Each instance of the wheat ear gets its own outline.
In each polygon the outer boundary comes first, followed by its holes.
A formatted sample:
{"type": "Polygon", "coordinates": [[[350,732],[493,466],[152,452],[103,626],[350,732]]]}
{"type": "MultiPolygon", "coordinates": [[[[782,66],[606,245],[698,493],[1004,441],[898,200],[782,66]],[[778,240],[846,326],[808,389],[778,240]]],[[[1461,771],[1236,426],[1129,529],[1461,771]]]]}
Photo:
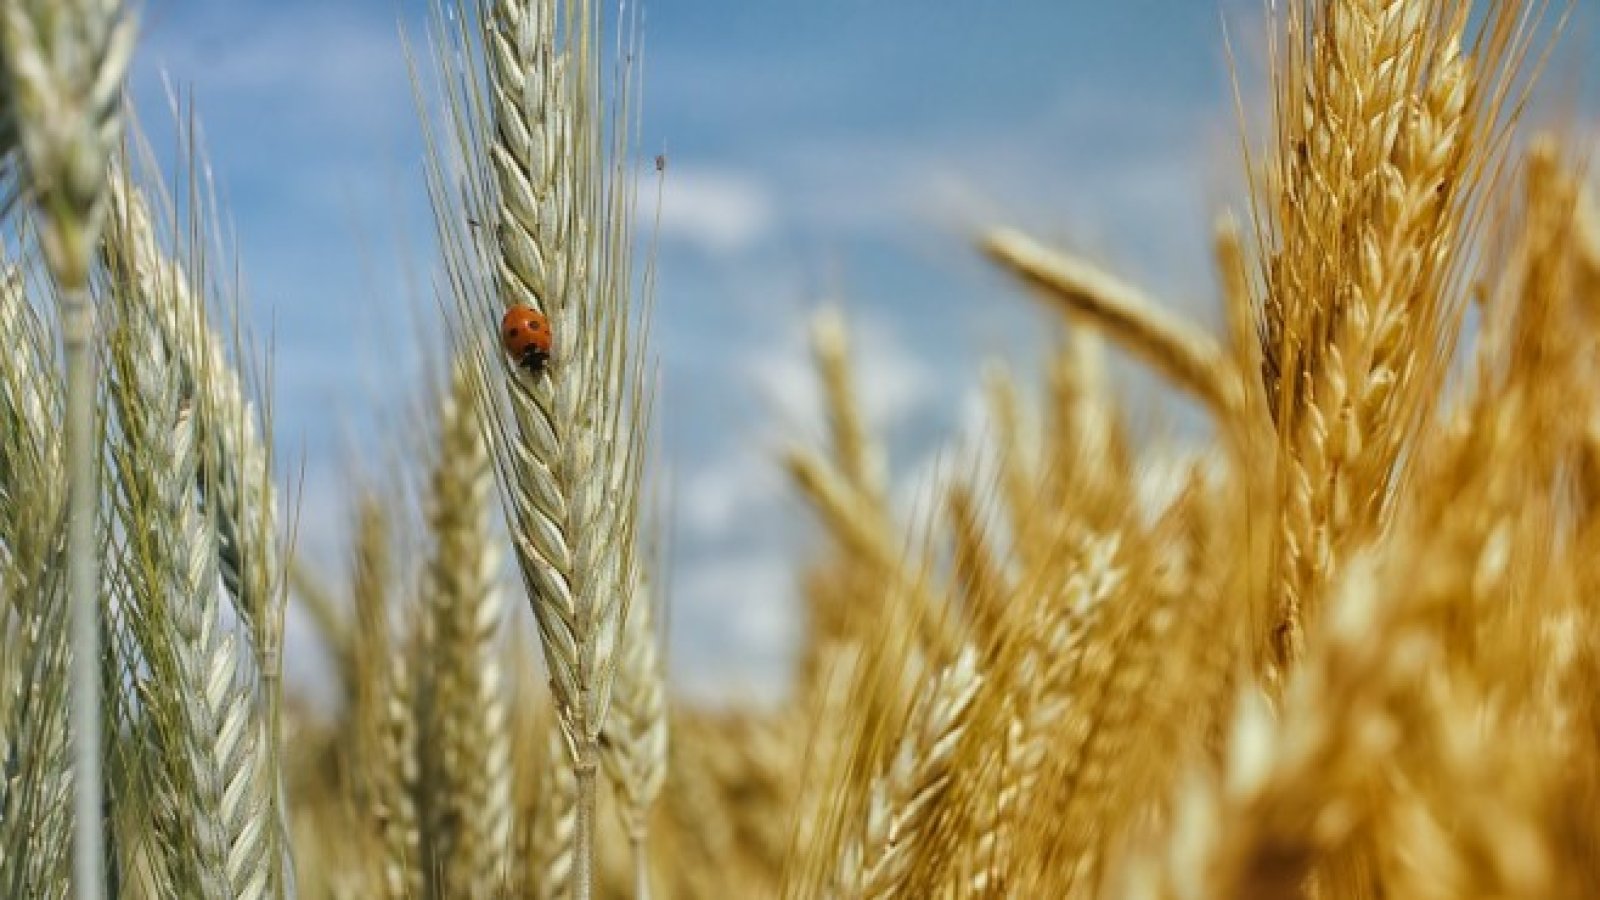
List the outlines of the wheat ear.
{"type": "Polygon", "coordinates": [[[86,290],[105,204],[105,172],[120,131],[120,84],[131,53],[134,29],[117,0],[11,0],[0,6],[0,63],[3,67],[4,126],[0,136],[16,144],[0,148],[20,159],[23,181],[45,219],[41,237],[46,259],[62,290],[61,323],[66,360],[66,449],[68,460],[68,586],[72,655],[72,726],[74,761],[74,884],[80,897],[96,900],[104,895],[101,750],[99,562],[95,536],[97,451],[94,425],[93,316],[86,290]]]}
{"type": "Polygon", "coordinates": [[[394,576],[391,558],[389,513],[373,496],[363,495],[357,505],[352,583],[356,622],[352,644],[356,689],[353,698],[357,737],[350,764],[359,770],[360,803],[377,850],[375,862],[379,896],[395,900],[427,896],[420,814],[414,795],[420,771],[416,750],[416,715],[411,695],[406,655],[396,649],[390,617],[394,576]]]}
{"type": "Polygon", "coordinates": [[[1281,666],[1303,654],[1305,621],[1315,621],[1317,597],[1349,548],[1388,523],[1396,486],[1409,474],[1408,444],[1433,413],[1461,323],[1466,293],[1459,283],[1471,257],[1483,191],[1498,179],[1508,127],[1520,110],[1509,101],[1539,9],[1522,3],[1497,4],[1479,21],[1476,39],[1465,37],[1471,5],[1463,0],[1339,0],[1310,7],[1291,6],[1284,22],[1288,48],[1275,63],[1278,127],[1275,167],[1261,207],[1271,220],[1258,220],[1265,267],[1260,320],[1264,383],[1282,451],[1278,575],[1279,609],[1274,651],[1281,666]]]}
{"type": "Polygon", "coordinates": [[[440,439],[427,512],[433,549],[428,566],[425,601],[431,621],[433,684],[424,731],[439,759],[440,784],[426,786],[443,801],[443,833],[434,836],[447,896],[492,896],[501,890],[509,876],[511,841],[511,763],[507,711],[502,690],[500,627],[505,614],[502,596],[495,583],[500,559],[489,533],[487,517],[493,486],[493,471],[475,407],[476,397],[463,365],[456,364],[439,417],[440,439]]]}
{"type": "Polygon", "coordinates": [[[595,781],[600,743],[622,631],[637,580],[635,553],[638,489],[651,403],[642,363],[643,304],[634,303],[631,260],[633,183],[625,167],[632,79],[627,65],[602,98],[600,21],[591,4],[578,0],[496,0],[474,10],[478,34],[458,34],[445,77],[466,84],[453,95],[458,158],[445,160],[436,145],[430,183],[447,254],[462,351],[473,361],[472,378],[491,437],[516,556],[538,627],[559,721],[566,735],[578,787],[575,884],[580,900],[591,896],[595,781]],[[518,304],[542,312],[552,325],[553,346],[547,366],[534,373],[502,354],[493,339],[503,311],[518,304]],[[455,163],[472,173],[465,188],[455,190],[444,172],[455,163]],[[476,215],[493,223],[493,233],[480,236],[463,222],[476,215]],[[454,69],[483,61],[488,77],[454,69]]]}
{"type": "Polygon", "coordinates": [[[562,730],[554,722],[548,726],[548,742],[539,779],[540,789],[530,835],[533,896],[543,900],[572,900],[576,865],[578,785],[574,773],[568,763],[568,749],[562,730]]]}
{"type": "Polygon", "coordinates": [[[832,456],[840,472],[862,495],[881,508],[884,502],[885,463],[883,451],[868,430],[856,397],[856,380],[851,366],[852,352],[843,313],[836,306],[826,306],[815,315],[811,324],[811,346],[822,385],[832,447],[832,456]]]}
{"type": "Polygon", "coordinates": [[[660,640],[651,599],[642,595],[631,609],[623,633],[611,707],[602,739],[602,759],[620,802],[619,810],[631,847],[635,869],[635,897],[644,900],[650,896],[648,839],[650,813],[665,779],[667,766],[668,732],[665,675],[658,646],[660,640]]]}
{"type": "Polygon", "coordinates": [[[65,593],[61,568],[66,492],[59,427],[62,403],[60,379],[48,349],[48,337],[25,293],[21,268],[11,267],[0,278],[0,345],[8,349],[0,357],[0,495],[6,499],[0,510],[0,610],[0,680],[0,758],[6,759],[6,772],[0,782],[0,890],[5,896],[65,896],[70,885],[72,833],[71,805],[72,775],[68,721],[68,666],[65,593]]]}
{"type": "Polygon", "coordinates": [[[113,340],[113,397],[120,437],[112,449],[119,490],[117,507],[128,542],[118,565],[136,613],[128,618],[148,673],[139,677],[138,691],[152,719],[157,746],[158,830],[175,891],[199,897],[265,897],[274,824],[264,795],[262,734],[255,728],[253,687],[240,669],[235,637],[225,632],[220,608],[214,509],[198,501],[194,484],[201,459],[190,401],[153,311],[128,272],[113,272],[113,291],[119,317],[113,340]]]}
{"type": "Polygon", "coordinates": [[[989,233],[982,246],[991,258],[1075,316],[1113,336],[1176,384],[1201,398],[1222,420],[1232,416],[1239,405],[1239,388],[1234,370],[1215,341],[1189,324],[1165,312],[1131,286],[1080,261],[1050,251],[1019,232],[1002,229],[989,233]]]}
{"type": "Polygon", "coordinates": [[[255,668],[261,682],[259,702],[252,704],[252,719],[266,753],[267,784],[262,787],[273,825],[264,835],[272,862],[269,883],[273,894],[283,893],[291,871],[287,857],[287,823],[279,769],[282,633],[284,596],[276,530],[276,506],[269,451],[259,436],[255,409],[244,397],[240,377],[228,362],[219,337],[206,321],[203,257],[185,261],[163,251],[147,200],[119,164],[109,180],[110,215],[103,244],[104,257],[124,301],[141,307],[159,334],[191,413],[201,460],[195,471],[196,484],[208,509],[213,510],[220,575],[249,634],[255,668]]]}

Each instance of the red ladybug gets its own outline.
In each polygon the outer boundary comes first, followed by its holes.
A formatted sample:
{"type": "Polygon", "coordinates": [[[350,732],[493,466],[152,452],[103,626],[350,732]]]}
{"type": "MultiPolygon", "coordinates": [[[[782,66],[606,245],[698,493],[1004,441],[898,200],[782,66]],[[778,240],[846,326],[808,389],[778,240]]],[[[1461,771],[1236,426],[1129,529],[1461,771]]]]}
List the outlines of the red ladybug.
{"type": "Polygon", "coordinates": [[[501,332],[503,347],[524,369],[533,374],[541,372],[549,359],[552,343],[552,331],[547,318],[539,312],[525,305],[516,305],[509,308],[502,319],[501,332]]]}

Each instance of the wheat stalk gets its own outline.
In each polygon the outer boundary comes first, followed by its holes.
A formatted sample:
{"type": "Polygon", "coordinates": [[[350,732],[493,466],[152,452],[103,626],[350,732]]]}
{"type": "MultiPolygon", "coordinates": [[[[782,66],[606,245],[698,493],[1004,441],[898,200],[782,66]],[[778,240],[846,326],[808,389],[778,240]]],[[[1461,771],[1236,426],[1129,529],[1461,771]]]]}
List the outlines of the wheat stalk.
{"type": "Polygon", "coordinates": [[[19,160],[22,178],[44,219],[41,240],[46,259],[62,289],[61,322],[66,361],[66,451],[68,459],[67,579],[72,647],[72,725],[74,762],[74,883],[81,897],[96,900],[104,894],[100,718],[98,560],[95,536],[97,454],[93,421],[93,316],[86,291],[105,202],[105,170],[120,131],[120,86],[131,52],[134,29],[117,0],[10,0],[0,7],[0,65],[3,69],[1,151],[19,160]]]}

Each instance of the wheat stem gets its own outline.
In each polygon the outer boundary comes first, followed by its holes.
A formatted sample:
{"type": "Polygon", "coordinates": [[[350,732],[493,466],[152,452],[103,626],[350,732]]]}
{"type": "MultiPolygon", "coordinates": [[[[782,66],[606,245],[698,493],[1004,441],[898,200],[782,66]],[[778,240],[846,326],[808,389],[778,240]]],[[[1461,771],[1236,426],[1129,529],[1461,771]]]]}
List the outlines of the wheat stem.
{"type": "Polygon", "coordinates": [[[66,383],[67,398],[65,439],[68,459],[68,593],[70,604],[73,698],[71,724],[74,751],[75,883],[79,897],[89,900],[103,896],[103,859],[105,854],[102,820],[102,785],[100,767],[101,731],[99,565],[95,534],[97,483],[93,402],[95,384],[90,341],[92,319],[84,289],[68,287],[62,315],[67,374],[66,383]]]}

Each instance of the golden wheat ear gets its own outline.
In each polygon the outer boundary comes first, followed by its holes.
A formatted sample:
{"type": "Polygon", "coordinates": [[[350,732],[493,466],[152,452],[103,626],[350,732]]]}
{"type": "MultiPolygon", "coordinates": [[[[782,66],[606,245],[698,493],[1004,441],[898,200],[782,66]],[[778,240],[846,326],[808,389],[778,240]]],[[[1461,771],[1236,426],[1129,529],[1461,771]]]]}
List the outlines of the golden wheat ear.
{"type": "Polygon", "coordinates": [[[1305,652],[1308,624],[1318,620],[1319,593],[1337,573],[1340,559],[1389,526],[1414,460],[1417,436],[1435,416],[1466,308],[1465,280],[1476,256],[1485,197],[1498,184],[1508,138],[1521,111],[1527,60],[1546,3],[1498,3],[1476,19],[1467,0],[1413,0],[1379,3],[1349,1],[1291,6],[1274,24],[1280,45],[1273,70],[1277,120],[1270,175],[1254,185],[1264,293],[1258,305],[1266,390],[1279,444],[1281,515],[1278,537],[1273,655],[1281,668],[1305,652]]]}

